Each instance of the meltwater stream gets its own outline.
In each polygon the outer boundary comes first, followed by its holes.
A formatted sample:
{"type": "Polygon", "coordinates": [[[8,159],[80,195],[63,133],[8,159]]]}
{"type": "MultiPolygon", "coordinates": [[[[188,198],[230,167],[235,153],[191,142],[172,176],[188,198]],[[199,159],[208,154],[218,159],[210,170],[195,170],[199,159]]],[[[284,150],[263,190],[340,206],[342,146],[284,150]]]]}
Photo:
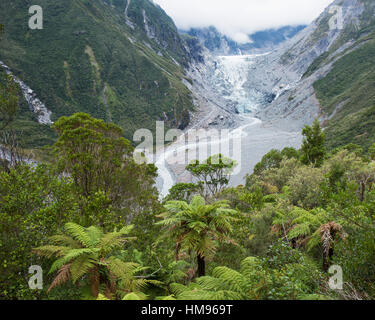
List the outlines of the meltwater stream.
{"type": "Polygon", "coordinates": [[[213,153],[208,153],[206,157],[218,153],[212,151],[223,145],[230,144],[230,150],[220,148],[220,153],[237,161],[238,165],[231,178],[230,185],[235,186],[245,183],[245,175],[251,173],[254,167],[266,153],[273,149],[281,149],[288,146],[298,148],[300,147],[302,139],[300,132],[292,132],[285,128],[277,128],[269,123],[264,123],[253,115],[261,106],[260,102],[262,98],[257,92],[244,86],[249,75],[251,76],[251,67],[254,63],[254,59],[260,55],[248,55],[244,56],[222,56],[216,57],[214,72],[210,74],[208,80],[216,91],[221,93],[224,98],[233,101],[236,105],[240,115],[238,115],[240,126],[230,129],[229,134],[224,137],[218,137],[185,142],[185,137],[190,135],[190,129],[162,152],[156,155],[155,165],[157,166],[159,175],[157,184],[161,197],[165,197],[172,186],[179,181],[179,177],[175,174],[176,163],[180,166],[187,165],[191,159],[185,153],[192,150],[209,150],[213,153]]]}

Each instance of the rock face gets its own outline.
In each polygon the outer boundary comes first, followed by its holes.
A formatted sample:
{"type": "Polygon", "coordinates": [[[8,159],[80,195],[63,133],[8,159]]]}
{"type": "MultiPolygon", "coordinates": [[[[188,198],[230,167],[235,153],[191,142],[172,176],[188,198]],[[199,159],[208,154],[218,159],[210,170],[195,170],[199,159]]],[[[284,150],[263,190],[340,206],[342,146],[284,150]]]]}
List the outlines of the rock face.
{"type": "Polygon", "coordinates": [[[314,22],[291,39],[287,41],[268,55],[260,56],[249,71],[248,80],[244,86],[250,90],[256,90],[264,95],[270,94],[274,96],[273,102],[264,105],[257,116],[277,123],[295,126],[297,130],[307,124],[311,124],[314,118],[320,115],[320,107],[315,95],[313,85],[315,81],[325,76],[331,70],[333,63],[355,42],[348,34],[348,29],[359,26],[365,7],[363,1],[357,0],[335,0],[314,22]],[[311,66],[321,55],[327,55],[329,62],[323,66],[312,70],[311,66]],[[338,28],[329,27],[335,16],[342,11],[342,27],[338,28]]]}
{"type": "MultiPolygon", "coordinates": [[[[149,0],[123,0],[126,4],[124,13],[127,26],[129,26],[136,32],[140,27],[146,35],[151,45],[156,43],[158,47],[167,52],[175,61],[184,66],[187,67],[190,61],[190,57],[185,44],[181,38],[173,21],[164,11],[159,5],[149,0]]],[[[115,9],[122,10],[123,3],[115,6],[115,9]]],[[[109,4],[112,1],[106,0],[101,0],[109,4]]],[[[163,54],[160,51],[158,53],[163,54]]]]}
{"type": "Polygon", "coordinates": [[[29,87],[22,81],[15,76],[14,76],[9,67],[5,65],[1,60],[0,62],[0,66],[4,69],[7,74],[12,76],[13,80],[18,84],[25,98],[29,105],[31,111],[35,113],[40,124],[48,125],[52,125],[51,116],[52,112],[46,108],[45,104],[40,101],[33,90],[29,87]]]}
{"type": "MultiPolygon", "coordinates": [[[[314,83],[323,78],[332,70],[334,63],[347,54],[361,46],[358,42],[362,33],[366,34],[366,27],[375,24],[375,2],[371,0],[336,0],[312,23],[298,33],[292,38],[282,43],[275,49],[261,55],[239,56],[240,51],[234,42],[222,35],[214,28],[190,30],[189,34],[196,36],[196,38],[188,38],[189,50],[194,58],[189,73],[194,81],[192,89],[197,95],[204,97],[203,101],[230,113],[250,113],[272,124],[298,131],[307,124],[311,124],[317,116],[323,121],[332,118],[332,115],[324,114],[315,93],[314,83]]],[[[221,122],[215,120],[210,123],[217,124],[221,122]]]]}

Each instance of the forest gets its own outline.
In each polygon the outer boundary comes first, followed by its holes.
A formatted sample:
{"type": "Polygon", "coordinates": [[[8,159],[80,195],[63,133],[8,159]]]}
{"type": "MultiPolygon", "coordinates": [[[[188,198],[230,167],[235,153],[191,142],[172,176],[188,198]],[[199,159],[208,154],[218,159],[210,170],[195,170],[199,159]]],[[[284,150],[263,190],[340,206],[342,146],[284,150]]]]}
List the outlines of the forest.
{"type": "Polygon", "coordinates": [[[237,163],[218,154],[202,162],[194,161],[186,167],[196,182],[188,184],[176,184],[165,199],[160,199],[155,183],[157,169],[154,165],[138,164],[133,160],[133,146],[119,126],[95,118],[83,112],[60,118],[52,125],[58,140],[50,147],[44,147],[45,161],[25,160],[28,152],[17,144],[17,134],[13,127],[19,103],[19,89],[9,76],[0,87],[0,125],[2,158],[0,176],[0,299],[9,300],[372,300],[375,296],[375,187],[375,143],[367,151],[354,143],[327,151],[325,135],[318,120],[303,129],[303,143],[301,149],[270,150],[247,177],[245,185],[229,187],[230,175],[237,163]],[[40,266],[43,271],[43,288],[32,289],[29,270],[30,266],[40,266]],[[342,274],[332,286],[332,270],[342,274]]]}

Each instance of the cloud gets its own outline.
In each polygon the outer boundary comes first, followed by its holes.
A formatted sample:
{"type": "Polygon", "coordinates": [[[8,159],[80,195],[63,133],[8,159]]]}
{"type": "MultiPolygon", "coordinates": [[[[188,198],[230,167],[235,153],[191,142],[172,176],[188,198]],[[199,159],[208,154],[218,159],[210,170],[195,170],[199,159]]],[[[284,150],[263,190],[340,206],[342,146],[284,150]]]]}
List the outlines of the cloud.
{"type": "Polygon", "coordinates": [[[195,28],[206,27],[213,25],[221,32],[240,42],[245,42],[249,41],[247,35],[257,31],[291,25],[309,24],[323,12],[323,10],[334,0],[153,0],[157,3],[172,17],[178,27],[185,30],[195,27],[195,28]]]}

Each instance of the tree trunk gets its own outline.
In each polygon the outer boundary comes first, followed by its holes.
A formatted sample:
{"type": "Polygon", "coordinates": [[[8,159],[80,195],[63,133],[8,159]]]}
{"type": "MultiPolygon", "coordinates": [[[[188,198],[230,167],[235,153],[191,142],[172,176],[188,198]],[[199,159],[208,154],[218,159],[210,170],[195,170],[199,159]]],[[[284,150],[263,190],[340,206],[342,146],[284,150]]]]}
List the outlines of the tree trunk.
{"type": "Polygon", "coordinates": [[[332,241],[330,244],[328,251],[324,252],[323,253],[323,270],[324,272],[328,272],[330,266],[330,262],[333,256],[334,252],[334,241],[336,236],[336,232],[332,230],[330,232],[330,236],[332,240],[332,241]]]}
{"type": "Polygon", "coordinates": [[[205,276],[205,258],[199,254],[197,254],[197,260],[198,268],[197,273],[199,278],[200,277],[205,276]]]}
{"type": "Polygon", "coordinates": [[[323,254],[323,263],[322,267],[324,272],[328,272],[329,267],[328,258],[324,252],[323,254]]]}
{"type": "Polygon", "coordinates": [[[361,184],[361,190],[360,201],[363,202],[365,197],[366,184],[363,182],[361,184]]]}

